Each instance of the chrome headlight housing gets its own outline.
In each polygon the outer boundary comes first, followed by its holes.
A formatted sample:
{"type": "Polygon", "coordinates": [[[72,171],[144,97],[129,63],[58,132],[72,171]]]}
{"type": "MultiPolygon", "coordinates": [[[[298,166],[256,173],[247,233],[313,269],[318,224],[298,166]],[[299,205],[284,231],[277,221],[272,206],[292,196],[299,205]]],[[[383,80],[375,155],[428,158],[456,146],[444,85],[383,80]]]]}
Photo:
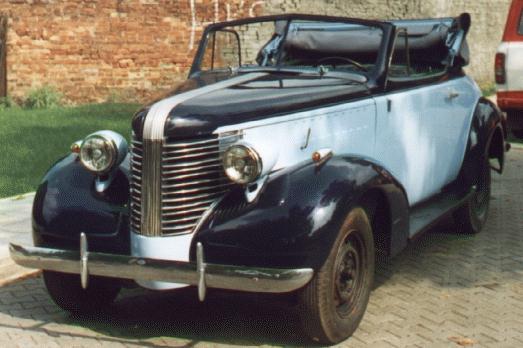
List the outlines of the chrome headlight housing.
{"type": "Polygon", "coordinates": [[[234,182],[240,184],[246,184],[251,183],[257,180],[262,172],[262,162],[260,156],[254,149],[247,145],[243,144],[231,145],[224,153],[223,158],[223,165],[226,175],[234,182]]]}
{"type": "Polygon", "coordinates": [[[96,174],[101,175],[109,173],[110,171],[121,163],[127,154],[128,150],[127,142],[124,137],[117,133],[112,131],[101,131],[88,135],[82,142],[79,156],[81,162],[86,169],[96,174]]]}

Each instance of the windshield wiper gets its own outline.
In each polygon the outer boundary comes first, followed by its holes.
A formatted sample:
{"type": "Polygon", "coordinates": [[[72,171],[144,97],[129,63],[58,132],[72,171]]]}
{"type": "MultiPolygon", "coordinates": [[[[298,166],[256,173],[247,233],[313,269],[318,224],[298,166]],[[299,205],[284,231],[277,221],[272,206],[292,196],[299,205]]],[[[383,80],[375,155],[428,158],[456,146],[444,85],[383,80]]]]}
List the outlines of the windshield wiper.
{"type": "Polygon", "coordinates": [[[313,76],[343,79],[358,83],[367,83],[367,79],[364,75],[349,72],[335,71],[331,71],[320,65],[317,69],[318,70],[294,68],[268,67],[242,68],[241,67],[236,70],[237,73],[263,72],[270,73],[276,73],[293,75],[304,76],[313,76]]]}

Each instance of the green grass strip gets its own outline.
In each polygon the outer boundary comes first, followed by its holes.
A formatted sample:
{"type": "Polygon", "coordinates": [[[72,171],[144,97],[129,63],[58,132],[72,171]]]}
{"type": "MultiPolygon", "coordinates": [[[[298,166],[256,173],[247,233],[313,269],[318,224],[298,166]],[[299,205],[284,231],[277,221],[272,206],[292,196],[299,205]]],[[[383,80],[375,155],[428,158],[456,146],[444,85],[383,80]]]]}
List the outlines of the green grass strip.
{"type": "Polygon", "coordinates": [[[82,139],[87,135],[98,130],[106,129],[116,131],[129,138],[131,130],[131,120],[132,116],[139,106],[134,104],[99,104],[74,107],[65,107],[40,110],[29,110],[10,108],[0,111],[0,198],[12,196],[27,192],[34,191],[48,168],[60,158],[68,154],[70,146],[74,141],[82,139]]]}

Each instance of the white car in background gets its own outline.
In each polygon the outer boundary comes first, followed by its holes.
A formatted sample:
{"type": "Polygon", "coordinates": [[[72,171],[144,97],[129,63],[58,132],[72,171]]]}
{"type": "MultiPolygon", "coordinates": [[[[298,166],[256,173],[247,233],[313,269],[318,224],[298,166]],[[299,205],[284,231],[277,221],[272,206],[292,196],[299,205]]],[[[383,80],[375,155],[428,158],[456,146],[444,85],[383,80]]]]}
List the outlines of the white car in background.
{"type": "Polygon", "coordinates": [[[509,13],[502,42],[498,48],[495,60],[495,73],[497,88],[497,102],[500,108],[507,113],[508,127],[516,137],[523,138],[523,0],[513,0],[509,13]]]}

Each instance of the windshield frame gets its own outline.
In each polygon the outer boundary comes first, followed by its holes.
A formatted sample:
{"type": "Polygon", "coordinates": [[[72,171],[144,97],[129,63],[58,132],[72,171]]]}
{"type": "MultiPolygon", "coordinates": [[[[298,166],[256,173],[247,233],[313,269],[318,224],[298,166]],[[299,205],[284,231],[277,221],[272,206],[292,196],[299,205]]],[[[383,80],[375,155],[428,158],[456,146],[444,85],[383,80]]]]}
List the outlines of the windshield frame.
{"type": "MultiPolygon", "coordinates": [[[[264,16],[243,19],[212,24],[206,27],[203,33],[189,74],[189,78],[194,77],[202,72],[200,68],[202,63],[210,33],[214,31],[224,29],[229,27],[256,23],[260,22],[279,21],[288,21],[283,37],[284,41],[289,31],[289,24],[294,20],[314,21],[335,22],[377,27],[383,31],[383,35],[374,69],[370,70],[367,76],[369,83],[378,84],[384,83],[386,77],[387,63],[392,47],[391,43],[394,33],[394,25],[387,22],[341,17],[295,14],[286,14],[282,15],[264,16]]],[[[278,64],[275,68],[282,68],[278,58],[278,64]]]]}

